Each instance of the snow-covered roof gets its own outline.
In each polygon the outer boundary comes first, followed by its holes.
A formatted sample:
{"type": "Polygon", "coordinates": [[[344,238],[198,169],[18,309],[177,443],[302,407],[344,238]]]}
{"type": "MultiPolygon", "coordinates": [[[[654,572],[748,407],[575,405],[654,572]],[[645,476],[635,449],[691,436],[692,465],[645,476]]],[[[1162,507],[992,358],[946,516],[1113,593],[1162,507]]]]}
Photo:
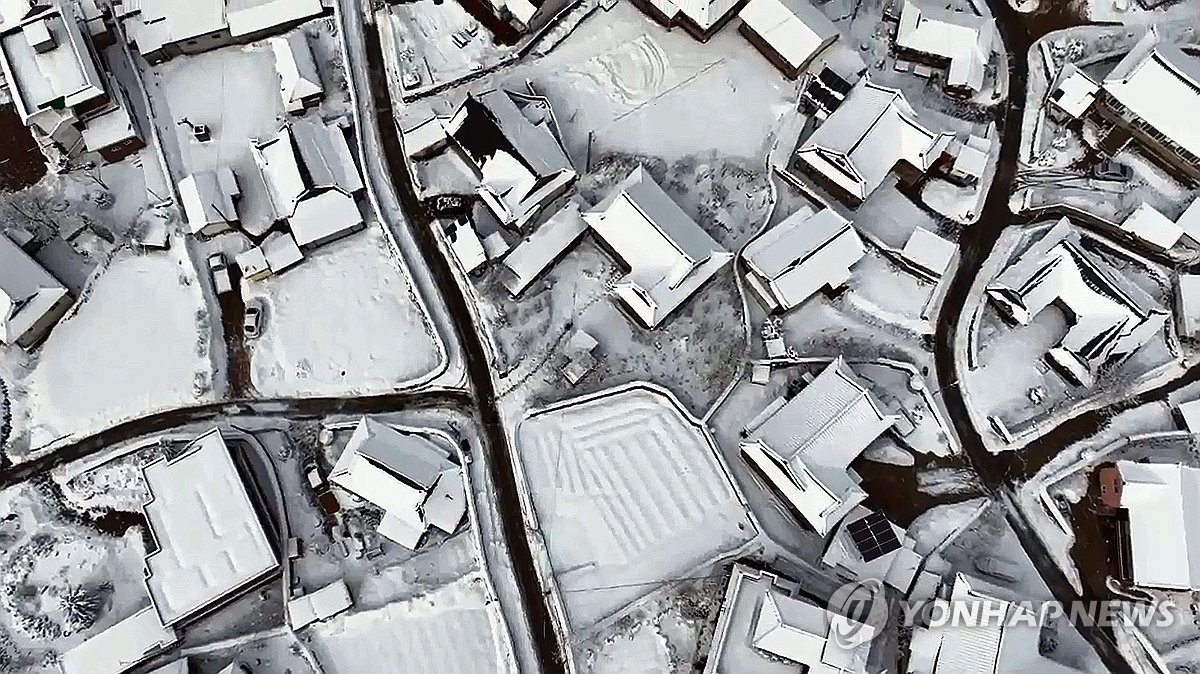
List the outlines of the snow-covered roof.
{"type": "Polygon", "coordinates": [[[102,114],[88,119],[82,134],[87,151],[98,152],[112,146],[138,137],[137,130],[129,111],[126,105],[114,105],[102,114]]]}
{"type": "Polygon", "coordinates": [[[1136,584],[1148,587],[1183,590],[1200,588],[1200,469],[1174,464],[1159,464],[1118,461],[1117,466],[1123,482],[1121,505],[1128,511],[1133,580],[1136,584]]]}
{"type": "Polygon", "coordinates": [[[1182,333],[1186,336],[1196,337],[1200,336],[1200,275],[1188,274],[1179,274],[1177,291],[1180,328],[1182,333]]]}
{"type": "Polygon", "coordinates": [[[266,32],[279,27],[288,26],[323,13],[324,7],[321,0],[228,0],[227,17],[230,34],[235,37],[254,35],[266,32]]]}
{"type": "Polygon", "coordinates": [[[1196,198],[1188,206],[1176,221],[1176,223],[1182,230],[1184,234],[1194,243],[1200,244],[1200,198],[1196,198]]]}
{"type": "Polygon", "coordinates": [[[239,220],[233,200],[239,193],[235,178],[228,167],[222,167],[216,171],[201,171],[187,176],[179,182],[178,187],[186,221],[192,234],[210,231],[213,226],[222,226],[239,220]]]}
{"type": "Polygon", "coordinates": [[[579,203],[572,201],[542,224],[505,256],[501,263],[509,273],[502,281],[512,295],[519,295],[579,238],[587,228],[587,224],[581,216],[579,203]]]}
{"type": "Polygon", "coordinates": [[[744,257],[755,277],[755,287],[774,308],[786,310],[799,305],[824,287],[836,288],[849,280],[851,267],[865,255],[862,241],[851,223],[831,209],[826,208],[814,214],[810,208],[803,207],[750,243],[744,251],[744,257]]]}
{"type": "Polygon", "coordinates": [[[1101,84],[1102,88],[1117,102],[1148,125],[1195,156],[1200,157],[1200,125],[1195,124],[1195,111],[1200,109],[1200,60],[1181,51],[1178,46],[1160,42],[1157,32],[1151,29],[1142,38],[1101,84]]]}
{"type": "Polygon", "coordinates": [[[850,92],[842,103],[817,130],[806,139],[796,155],[826,178],[858,200],[863,200],[880,185],[898,163],[903,160],[922,172],[928,170],[952,140],[951,134],[933,132],[920,124],[914,110],[900,91],[874,84],[865,76],[850,92]]]}
{"type": "Polygon", "coordinates": [[[503,223],[521,227],[535,212],[562,191],[575,177],[575,171],[552,127],[553,121],[549,105],[545,98],[519,95],[498,88],[476,94],[471,94],[446,124],[446,132],[473,165],[481,180],[480,195],[503,223]]]}
{"type": "Polygon", "coordinates": [[[261,578],[278,566],[278,559],[228,447],[218,429],[214,429],[195,439],[178,457],[159,460],[144,467],[142,471],[149,497],[142,509],[159,548],[145,557],[146,583],[162,624],[171,625],[200,612],[242,587],[261,578]]]}
{"type": "Polygon", "coordinates": [[[1173,247],[1183,237],[1183,229],[1165,215],[1148,203],[1142,203],[1120,224],[1121,229],[1158,250],[1164,251],[1173,247]]]}
{"type": "Polygon", "coordinates": [[[949,60],[946,85],[978,91],[982,89],[987,64],[991,56],[995,30],[993,23],[990,19],[977,15],[938,7],[926,6],[913,0],[904,0],[895,42],[901,48],[949,60]]]}
{"type": "Polygon", "coordinates": [[[719,245],[668,196],[640,164],[598,204],[583,214],[584,220],[629,269],[629,273],[618,283],[615,292],[646,325],[655,327],[731,259],[732,255],[719,245]]]}
{"type": "Polygon", "coordinates": [[[481,239],[469,220],[465,218],[459,218],[448,224],[444,231],[451,251],[464,272],[471,273],[486,263],[488,258],[481,239]]]}
{"type": "Polygon", "coordinates": [[[261,247],[265,258],[272,273],[278,274],[302,261],[303,255],[291,233],[277,232],[266,239],[261,247]]]}
{"type": "Polygon", "coordinates": [[[428,439],[412,433],[405,433],[363,416],[329,476],[330,482],[385,511],[386,515],[379,528],[380,533],[409,548],[415,548],[430,525],[451,533],[458,526],[466,512],[465,496],[461,480],[461,467],[450,461],[446,452],[428,439]]]}
{"type": "Polygon", "coordinates": [[[52,275],[7,236],[0,231],[0,321],[0,344],[14,344],[35,327],[68,293],[67,289],[52,275]]]}
{"type": "Polygon", "coordinates": [[[1086,251],[1068,219],[1064,218],[1047,231],[986,288],[987,297],[1012,321],[1025,326],[1048,305],[1059,304],[1065,308],[1070,325],[1062,341],[1047,353],[1047,359],[1078,385],[1091,386],[1099,368],[1130,355],[1157,334],[1169,315],[1144,291],[1086,251]]]}
{"type": "Polygon", "coordinates": [[[793,68],[798,70],[804,67],[825,48],[837,39],[839,32],[832,22],[808,0],[751,0],[740,12],[739,17],[745,25],[761,38],[777,55],[793,68]]]}
{"type": "Polygon", "coordinates": [[[270,274],[271,270],[264,253],[261,247],[256,246],[248,249],[236,255],[235,262],[240,270],[243,278],[250,279],[260,278],[270,274]]]}
{"type": "Polygon", "coordinates": [[[670,20],[675,20],[680,16],[684,17],[698,28],[702,32],[707,32],[737,5],[737,0],[649,0],[650,4],[659,10],[670,20]]]}
{"type": "Polygon", "coordinates": [[[903,258],[918,267],[938,277],[943,275],[953,259],[958,247],[953,243],[917,225],[901,252],[903,258]]]}
{"type": "Polygon", "coordinates": [[[320,245],[339,237],[360,230],[364,225],[364,219],[354,199],[337,188],[329,188],[304,197],[297,204],[294,212],[287,222],[297,244],[303,248],[320,245]]]}
{"type": "Polygon", "coordinates": [[[773,485],[818,533],[825,534],[852,508],[866,497],[849,471],[849,466],[868,446],[893,425],[895,418],[885,414],[867,386],[840,357],[827,366],[813,381],[790,400],[778,399],[747,427],[748,437],[742,444],[742,452],[761,469],[773,485]]]}
{"type": "Polygon", "coordinates": [[[1185,429],[1192,433],[1200,433],[1200,399],[1195,399],[1180,403],[1177,407],[1179,414],[1182,418],[1185,429]]]}
{"type": "Polygon", "coordinates": [[[292,629],[300,629],[315,622],[325,620],[349,609],[353,604],[348,588],[343,579],[339,579],[320,589],[289,601],[287,605],[287,618],[292,629]]]}
{"type": "Polygon", "coordinates": [[[800,598],[798,584],[771,573],[740,564],[734,564],[714,633],[704,674],[750,674],[761,671],[790,671],[797,663],[811,674],[865,674],[871,646],[869,638],[873,631],[872,626],[860,625],[800,598]],[[865,642],[851,649],[842,648],[832,636],[835,626],[844,633],[854,633],[865,638],[865,642]],[[788,662],[787,667],[779,664],[780,659],[788,662]]]}
{"type": "Polygon", "coordinates": [[[64,12],[62,5],[56,2],[0,33],[0,64],[15,106],[23,122],[27,123],[40,110],[70,108],[105,95],[104,83],[79,24],[69,9],[64,12]]]}
{"type": "Polygon", "coordinates": [[[313,191],[334,187],[351,196],[363,189],[362,181],[341,128],[335,124],[326,124],[301,118],[283,127],[275,136],[252,144],[252,153],[266,185],[277,219],[287,219],[293,216],[300,201],[313,191]]]}
{"type": "Polygon", "coordinates": [[[130,18],[126,25],[141,54],[152,54],[168,46],[211,35],[227,34],[234,37],[257,35],[279,27],[289,26],[308,18],[320,15],[325,10],[320,0],[157,0],[137,0],[136,4],[127,1],[121,16],[130,18]]]}
{"type": "Polygon", "coordinates": [[[1051,91],[1049,99],[1050,103],[1060,109],[1071,118],[1077,119],[1083,116],[1091,107],[1101,85],[1073,64],[1068,63],[1061,70],[1057,86],[1051,91]]]}
{"type": "Polygon", "coordinates": [[[153,607],[148,607],[94,635],[62,655],[60,664],[63,674],[122,674],[162,649],[172,645],[177,641],[177,635],[171,627],[164,627],[153,607]]]}
{"type": "Polygon", "coordinates": [[[324,91],[316,65],[313,53],[306,35],[303,31],[295,31],[285,37],[271,38],[269,42],[273,50],[277,71],[280,77],[280,93],[285,109],[291,112],[299,112],[304,109],[306,100],[323,95],[324,91]]]}
{"type": "Polygon", "coordinates": [[[976,180],[981,179],[987,167],[989,154],[993,145],[992,134],[994,127],[989,127],[988,136],[969,134],[958,148],[951,168],[951,172],[960,176],[976,180]]]}
{"type": "MultiPolygon", "coordinates": [[[[785,595],[773,589],[768,589],[759,608],[751,638],[755,648],[770,654],[805,666],[810,674],[866,674],[866,648],[845,649],[830,637],[836,623],[845,623],[844,632],[850,633],[852,621],[806,601],[785,595]]],[[[863,625],[854,633],[868,642],[874,628],[863,625]]]]}

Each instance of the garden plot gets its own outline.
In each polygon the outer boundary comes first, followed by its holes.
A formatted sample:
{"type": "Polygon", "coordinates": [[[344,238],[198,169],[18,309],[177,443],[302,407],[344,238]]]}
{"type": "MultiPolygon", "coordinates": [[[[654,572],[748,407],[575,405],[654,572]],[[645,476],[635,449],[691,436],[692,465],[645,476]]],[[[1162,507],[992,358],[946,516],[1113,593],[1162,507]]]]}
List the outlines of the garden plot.
{"type": "Polygon", "coordinates": [[[271,137],[286,118],[278,92],[279,85],[272,52],[265,42],[251,45],[225,48],[193,56],[181,56],[155,67],[149,84],[151,96],[160,98],[156,116],[168,161],[177,179],[191,173],[228,167],[234,172],[242,193],[238,206],[239,219],[248,230],[261,231],[274,221],[268,195],[251,153],[251,139],[271,137]],[[193,141],[189,123],[209,125],[213,140],[202,143],[193,141]]]}
{"type": "Polygon", "coordinates": [[[414,292],[407,272],[390,251],[380,226],[373,223],[367,230],[327,246],[287,273],[249,285],[250,300],[264,303],[263,335],[251,343],[253,384],[261,396],[280,397],[299,395],[358,395],[388,393],[407,387],[433,374],[445,361],[444,349],[432,330],[424,305],[414,292]]]}
{"type": "Polygon", "coordinates": [[[0,672],[58,673],[57,657],[87,638],[136,612],[149,604],[143,580],[143,544],[138,528],[130,529],[121,537],[106,535],[78,523],[78,519],[61,508],[48,488],[23,484],[0,492],[0,511],[7,515],[0,524],[0,672]]]}
{"type": "Polygon", "coordinates": [[[513,673],[517,671],[507,630],[500,616],[498,605],[481,576],[474,574],[413,599],[389,604],[378,609],[350,614],[316,626],[311,630],[315,655],[327,674],[470,674],[513,673]]]}
{"type": "Polygon", "coordinates": [[[677,402],[657,388],[633,384],[586,397],[526,416],[517,429],[520,463],[532,501],[532,507],[572,629],[582,632],[659,588],[665,580],[684,578],[740,548],[756,535],[756,529],[709,437],[695,420],[684,415],[677,402]]]}
{"type": "Polygon", "coordinates": [[[21,384],[26,397],[25,419],[16,420],[16,428],[25,428],[30,446],[36,449],[57,441],[94,433],[123,421],[167,409],[214,400],[216,376],[210,354],[210,317],[196,273],[179,240],[168,252],[140,254],[126,250],[119,253],[84,292],[81,299],[40,348],[32,371],[21,384]]]}

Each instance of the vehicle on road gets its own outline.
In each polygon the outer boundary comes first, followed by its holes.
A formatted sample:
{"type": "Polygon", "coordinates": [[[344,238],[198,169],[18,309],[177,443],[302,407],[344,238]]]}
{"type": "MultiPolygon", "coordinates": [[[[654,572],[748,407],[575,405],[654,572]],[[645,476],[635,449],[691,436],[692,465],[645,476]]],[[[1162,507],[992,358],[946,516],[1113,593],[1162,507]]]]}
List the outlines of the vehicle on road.
{"type": "Polygon", "coordinates": [[[232,279],[224,253],[218,252],[208,256],[209,269],[216,291],[219,295],[228,293],[233,290],[232,279]]]}
{"type": "Polygon", "coordinates": [[[260,307],[251,305],[246,307],[243,323],[244,335],[248,338],[257,338],[261,333],[261,326],[263,313],[260,307]]]}

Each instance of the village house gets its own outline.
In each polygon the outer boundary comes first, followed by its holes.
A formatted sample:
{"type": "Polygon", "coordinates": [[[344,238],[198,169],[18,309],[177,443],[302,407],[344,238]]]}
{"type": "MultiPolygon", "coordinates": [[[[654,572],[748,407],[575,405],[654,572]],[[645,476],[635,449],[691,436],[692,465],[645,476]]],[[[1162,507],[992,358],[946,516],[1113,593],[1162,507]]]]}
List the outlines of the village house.
{"type": "Polygon", "coordinates": [[[776,399],[746,425],[741,450],[744,458],[771,486],[795,514],[822,536],[828,534],[846,515],[867,497],[850,465],[868,446],[894,425],[896,418],[887,414],[863,380],[840,357],[831,363],[794,397],[776,399]]]}
{"type": "Polygon", "coordinates": [[[16,345],[29,351],[43,340],[71,306],[73,299],[67,288],[6,235],[0,232],[0,318],[4,322],[0,326],[0,343],[7,345],[16,345]]]}
{"type": "Polygon", "coordinates": [[[840,33],[831,21],[808,0],[750,0],[738,15],[741,22],[739,30],[755,47],[789,78],[797,79],[812,62],[838,39],[840,33]]]}
{"type": "Polygon", "coordinates": [[[747,245],[743,255],[750,272],[747,278],[750,286],[770,311],[786,311],[796,307],[822,289],[831,292],[849,281],[852,266],[865,255],[862,241],[850,222],[827,207],[815,213],[805,205],[747,245]]]}
{"type": "Polygon", "coordinates": [[[996,39],[995,23],[990,19],[971,13],[951,10],[938,6],[928,6],[916,0],[903,0],[895,42],[897,53],[916,60],[923,60],[946,69],[944,85],[949,92],[969,96],[982,90],[996,39]]]}
{"type": "Polygon", "coordinates": [[[269,42],[273,51],[276,67],[280,80],[280,94],[284,109],[293,114],[301,114],[306,110],[319,104],[324,95],[324,88],[321,81],[311,46],[305,33],[298,30],[285,37],[270,38],[269,42]]]}
{"type": "Polygon", "coordinates": [[[600,241],[629,271],[616,285],[614,292],[641,324],[654,329],[732,260],[733,255],[718,244],[669,197],[640,164],[600,202],[582,215],[600,241]]]}

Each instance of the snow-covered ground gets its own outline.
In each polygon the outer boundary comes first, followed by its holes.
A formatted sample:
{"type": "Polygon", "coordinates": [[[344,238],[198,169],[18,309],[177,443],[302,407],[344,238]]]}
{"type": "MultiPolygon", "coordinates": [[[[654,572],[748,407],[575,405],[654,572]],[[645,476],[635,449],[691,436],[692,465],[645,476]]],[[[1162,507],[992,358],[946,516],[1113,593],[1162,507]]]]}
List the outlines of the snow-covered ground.
{"type": "Polygon", "coordinates": [[[314,651],[325,672],[332,674],[471,674],[516,673],[516,667],[506,633],[499,619],[498,608],[483,579],[477,575],[470,575],[423,595],[375,609],[342,616],[312,628],[314,651]]]}
{"type": "Polygon", "coordinates": [[[58,656],[87,638],[150,604],[142,573],[143,543],[138,529],[134,528],[119,537],[102,533],[81,523],[75,515],[61,507],[47,488],[23,484],[0,491],[0,511],[6,515],[0,523],[0,671],[28,674],[58,673],[58,656]]]}
{"type": "Polygon", "coordinates": [[[440,2],[433,0],[420,0],[416,2],[391,5],[375,14],[380,30],[381,43],[393,72],[398,72],[406,93],[428,89],[513,60],[517,55],[517,48],[498,45],[493,41],[492,35],[457,2],[440,2]]]}
{"type": "Polygon", "coordinates": [[[676,402],[657,389],[634,385],[605,392],[530,414],[516,430],[520,468],[528,488],[536,527],[548,554],[557,588],[573,631],[585,631],[670,581],[686,577],[740,548],[758,533],[709,437],[695,420],[688,418],[676,402]]]}
{"type": "Polygon", "coordinates": [[[444,350],[431,329],[425,308],[412,289],[408,274],[393,255],[379,226],[372,224],[367,230],[326,246],[280,276],[247,284],[248,301],[264,303],[263,335],[252,342],[253,383],[259,394],[266,397],[305,395],[360,395],[386,393],[409,387],[434,374],[444,364],[444,350]]]}
{"type": "Polygon", "coordinates": [[[24,413],[13,421],[18,429],[25,428],[31,448],[41,448],[56,441],[93,433],[121,422],[157,411],[215,399],[224,383],[210,356],[211,319],[194,268],[179,244],[169,251],[141,254],[123,249],[93,281],[66,319],[56,326],[37,353],[36,364],[25,380],[15,386],[24,392],[24,413]]]}

